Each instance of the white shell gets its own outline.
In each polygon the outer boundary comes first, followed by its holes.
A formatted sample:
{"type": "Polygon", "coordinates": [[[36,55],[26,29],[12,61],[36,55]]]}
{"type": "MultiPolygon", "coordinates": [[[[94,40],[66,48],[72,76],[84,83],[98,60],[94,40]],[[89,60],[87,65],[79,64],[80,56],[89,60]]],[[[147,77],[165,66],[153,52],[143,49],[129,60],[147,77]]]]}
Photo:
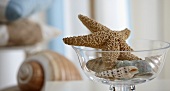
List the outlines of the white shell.
{"type": "Polygon", "coordinates": [[[163,56],[161,55],[157,55],[155,56],[145,57],[145,62],[146,60],[151,67],[156,74],[161,64],[161,60],[163,56]]]}
{"type": "Polygon", "coordinates": [[[121,67],[117,69],[109,70],[101,72],[94,74],[98,77],[105,78],[115,78],[117,79],[120,78],[118,79],[122,78],[126,78],[124,79],[131,78],[136,74],[138,73],[138,68],[134,66],[127,66],[125,67],[121,67]]]}

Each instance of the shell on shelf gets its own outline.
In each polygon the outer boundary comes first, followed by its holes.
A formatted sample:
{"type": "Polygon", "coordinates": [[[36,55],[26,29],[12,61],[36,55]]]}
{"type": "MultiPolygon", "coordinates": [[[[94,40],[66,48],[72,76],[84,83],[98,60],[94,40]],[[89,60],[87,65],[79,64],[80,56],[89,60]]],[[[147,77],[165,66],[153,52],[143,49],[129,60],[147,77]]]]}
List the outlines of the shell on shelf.
{"type": "Polygon", "coordinates": [[[58,29],[55,28],[47,25],[47,24],[38,23],[27,19],[23,19],[13,22],[5,24],[1,24],[0,27],[1,32],[0,35],[0,47],[5,47],[22,46],[28,46],[36,44],[42,42],[47,41],[57,36],[58,34],[59,36],[59,32],[58,29]]]}
{"type": "Polygon", "coordinates": [[[17,78],[18,82],[18,84],[21,90],[26,91],[39,91],[43,89],[46,81],[63,81],[76,80],[80,80],[82,79],[80,74],[78,70],[79,69],[76,69],[75,65],[65,57],[61,55],[58,53],[47,50],[45,50],[30,56],[27,58],[26,59],[21,66],[18,72],[17,78]]]}

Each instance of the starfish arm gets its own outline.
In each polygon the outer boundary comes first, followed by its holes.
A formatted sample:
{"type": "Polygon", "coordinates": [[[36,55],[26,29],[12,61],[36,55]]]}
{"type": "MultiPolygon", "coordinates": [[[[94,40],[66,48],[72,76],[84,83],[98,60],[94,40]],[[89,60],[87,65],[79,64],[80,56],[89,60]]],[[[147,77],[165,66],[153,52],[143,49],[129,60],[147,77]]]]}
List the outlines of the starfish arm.
{"type": "Polygon", "coordinates": [[[122,39],[124,40],[128,39],[128,38],[130,35],[130,30],[126,28],[125,29],[120,31],[121,36],[122,34],[122,39]]]}
{"type": "MultiPolygon", "coordinates": [[[[118,60],[140,60],[142,59],[136,56],[137,55],[132,54],[129,52],[121,52],[118,58],[118,60]]],[[[121,42],[120,47],[120,51],[133,51],[133,49],[125,42],[121,42]]]]}
{"type": "Polygon", "coordinates": [[[120,49],[119,44],[120,43],[114,40],[116,39],[111,39],[103,46],[102,50],[105,51],[109,51],[107,52],[103,52],[102,54],[102,58],[104,59],[102,59],[106,66],[107,71],[109,69],[113,69],[115,66],[115,62],[116,62],[118,57],[120,54],[119,52],[115,52],[121,50],[120,49]],[[114,52],[112,52],[113,50],[114,52]]]}
{"type": "Polygon", "coordinates": [[[92,34],[81,36],[77,36],[71,37],[63,38],[64,43],[69,45],[82,46],[90,47],[95,48],[101,48],[102,46],[108,38],[108,37],[104,35],[107,35],[107,32],[105,32],[99,31],[101,32],[97,32],[92,34]]]}
{"type": "Polygon", "coordinates": [[[121,31],[117,31],[113,30],[113,31],[108,28],[105,26],[90,18],[89,18],[86,16],[80,14],[79,16],[78,14],[78,17],[80,20],[92,33],[100,31],[114,32],[118,32],[122,35],[122,39],[126,40],[129,36],[130,34],[130,30],[126,28],[125,29],[121,31]]]}
{"type": "Polygon", "coordinates": [[[80,14],[79,16],[78,14],[78,17],[83,24],[89,29],[92,33],[100,31],[112,31],[110,29],[103,25],[94,20],[89,18],[86,16],[80,14]]]}
{"type": "Polygon", "coordinates": [[[127,41],[121,41],[120,44],[120,51],[133,51],[133,49],[125,42],[127,41]]]}

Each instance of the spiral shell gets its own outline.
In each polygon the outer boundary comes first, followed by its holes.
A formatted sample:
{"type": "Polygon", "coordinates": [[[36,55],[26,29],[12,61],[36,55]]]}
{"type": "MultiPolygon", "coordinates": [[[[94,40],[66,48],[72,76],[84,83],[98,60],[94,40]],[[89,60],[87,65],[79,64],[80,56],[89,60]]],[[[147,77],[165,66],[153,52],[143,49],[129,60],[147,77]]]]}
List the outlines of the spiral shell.
{"type": "Polygon", "coordinates": [[[149,65],[150,63],[151,67],[156,74],[161,64],[161,61],[160,60],[164,57],[161,55],[154,55],[156,56],[145,57],[145,61],[147,61],[149,65]]]}
{"type": "Polygon", "coordinates": [[[137,67],[133,66],[124,66],[126,67],[122,67],[115,69],[109,70],[100,72],[95,74],[97,77],[105,78],[114,79],[127,79],[131,78],[136,74],[139,72],[137,67]]]}
{"type": "Polygon", "coordinates": [[[30,61],[31,62],[26,62],[22,64],[22,67],[21,65],[18,75],[18,79],[17,77],[18,81],[18,84],[21,89],[24,89],[24,91],[36,91],[40,90],[42,86],[44,81],[43,78],[44,80],[43,70],[41,66],[38,62],[30,61]],[[35,84],[37,85],[34,85],[35,84]]]}
{"type": "Polygon", "coordinates": [[[34,55],[28,57],[21,66],[19,71],[18,74],[17,78],[18,80],[18,84],[21,90],[26,91],[39,91],[44,89],[45,82],[48,81],[63,81],[76,80],[80,80],[82,79],[80,74],[73,63],[63,56],[55,52],[54,52],[47,50],[46,51],[42,51],[34,55]]]}
{"type": "Polygon", "coordinates": [[[105,64],[102,60],[102,57],[101,57],[94,59],[90,60],[86,63],[86,67],[90,70],[94,71],[95,72],[100,72],[105,71],[105,64]]]}

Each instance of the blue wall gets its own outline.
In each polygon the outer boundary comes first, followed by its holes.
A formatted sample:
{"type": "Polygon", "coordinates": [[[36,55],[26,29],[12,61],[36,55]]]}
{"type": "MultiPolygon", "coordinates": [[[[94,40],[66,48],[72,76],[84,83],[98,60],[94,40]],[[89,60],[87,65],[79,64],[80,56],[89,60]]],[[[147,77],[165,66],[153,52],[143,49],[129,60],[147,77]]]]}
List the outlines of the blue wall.
{"type": "Polygon", "coordinates": [[[61,34],[56,38],[52,40],[49,44],[49,48],[57,52],[59,52],[59,53],[64,55],[64,44],[62,40],[63,36],[62,32],[64,31],[64,7],[63,0],[54,0],[52,5],[51,6],[47,11],[47,22],[48,24],[53,26],[60,30],[61,32],[61,34]]]}

